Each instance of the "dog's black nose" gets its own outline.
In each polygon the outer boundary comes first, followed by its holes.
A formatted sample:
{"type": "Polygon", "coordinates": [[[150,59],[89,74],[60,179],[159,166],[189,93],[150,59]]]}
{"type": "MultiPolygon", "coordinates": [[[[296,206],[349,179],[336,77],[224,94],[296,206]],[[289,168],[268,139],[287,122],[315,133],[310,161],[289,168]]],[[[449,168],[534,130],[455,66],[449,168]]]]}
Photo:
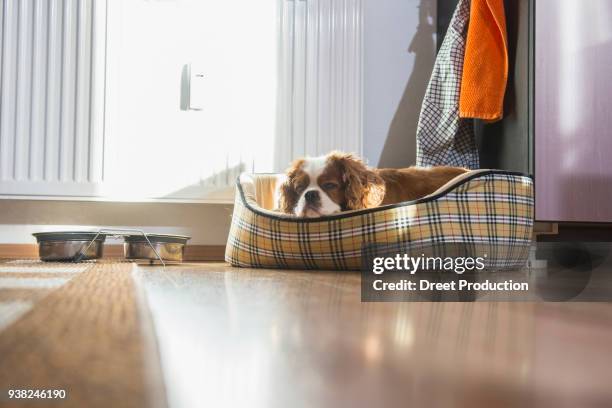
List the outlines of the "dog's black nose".
{"type": "Polygon", "coordinates": [[[306,201],[310,203],[313,203],[318,201],[319,199],[319,192],[315,190],[311,190],[311,191],[306,192],[305,197],[306,201]]]}

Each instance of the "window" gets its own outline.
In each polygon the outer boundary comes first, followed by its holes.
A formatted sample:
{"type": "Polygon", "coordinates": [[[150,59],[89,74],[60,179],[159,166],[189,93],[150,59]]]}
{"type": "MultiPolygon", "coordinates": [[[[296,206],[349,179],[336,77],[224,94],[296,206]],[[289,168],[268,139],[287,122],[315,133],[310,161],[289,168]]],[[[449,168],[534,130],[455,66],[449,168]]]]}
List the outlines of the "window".
{"type": "Polygon", "coordinates": [[[0,128],[0,197],[61,197],[114,200],[180,200],[209,202],[232,201],[234,178],[242,171],[267,172],[283,170],[294,157],[322,154],[336,148],[361,153],[361,0],[306,0],[231,0],[55,0],[31,2],[8,0],[3,2],[0,128]]]}
{"type": "Polygon", "coordinates": [[[109,3],[107,101],[108,124],[105,163],[106,179],[112,187],[112,195],[141,197],[148,196],[181,199],[229,199],[235,179],[241,171],[272,171],[276,107],[276,2],[243,0],[225,1],[203,0],[129,0],[109,3]],[[198,110],[190,109],[184,98],[191,92],[200,95],[198,110]],[[202,80],[189,82],[189,69],[196,70],[202,80]]]}

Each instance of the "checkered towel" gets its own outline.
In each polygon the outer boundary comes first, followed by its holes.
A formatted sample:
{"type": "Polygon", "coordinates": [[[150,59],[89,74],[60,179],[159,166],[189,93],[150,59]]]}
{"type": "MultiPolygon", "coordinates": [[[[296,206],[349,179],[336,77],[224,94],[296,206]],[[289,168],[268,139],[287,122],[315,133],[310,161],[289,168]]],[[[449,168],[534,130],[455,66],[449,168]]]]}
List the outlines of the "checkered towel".
{"type": "Polygon", "coordinates": [[[452,165],[474,169],[479,168],[478,152],[475,143],[472,119],[463,119],[459,117],[459,99],[467,32],[470,10],[470,0],[460,0],[451,21],[445,37],[437,56],[430,81],[424,99],[417,129],[417,164],[421,166],[452,165]]]}

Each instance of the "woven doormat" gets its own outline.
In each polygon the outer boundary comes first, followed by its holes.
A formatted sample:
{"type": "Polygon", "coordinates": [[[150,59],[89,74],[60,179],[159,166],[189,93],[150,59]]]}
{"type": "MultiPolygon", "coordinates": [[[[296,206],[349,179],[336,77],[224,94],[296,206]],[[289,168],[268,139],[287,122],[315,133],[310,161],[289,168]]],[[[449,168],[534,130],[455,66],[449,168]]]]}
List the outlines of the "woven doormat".
{"type": "Polygon", "coordinates": [[[165,399],[152,327],[138,289],[132,278],[133,263],[88,264],[80,271],[70,270],[76,265],[64,264],[65,271],[50,275],[47,264],[35,266],[16,263],[0,263],[0,279],[5,281],[4,287],[0,286],[0,302],[31,302],[32,308],[0,332],[0,406],[33,406],[116,407],[165,406],[165,399]],[[66,398],[61,400],[9,399],[8,390],[65,390],[66,398]],[[38,278],[42,287],[33,287],[22,282],[35,283],[38,278]],[[43,285],[50,279],[58,279],[55,285],[43,285]]]}

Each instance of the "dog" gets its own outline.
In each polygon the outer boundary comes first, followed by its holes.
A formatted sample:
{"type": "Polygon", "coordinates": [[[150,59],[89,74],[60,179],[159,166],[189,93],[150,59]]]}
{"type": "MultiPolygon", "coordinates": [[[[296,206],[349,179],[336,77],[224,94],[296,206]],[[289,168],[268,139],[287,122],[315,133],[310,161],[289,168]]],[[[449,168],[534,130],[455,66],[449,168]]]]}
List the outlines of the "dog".
{"type": "Polygon", "coordinates": [[[286,181],[279,186],[279,211],[299,217],[313,218],[345,211],[370,208],[407,201],[412,201],[430,194],[455,177],[468,171],[464,168],[443,166],[427,168],[421,167],[413,167],[398,169],[376,169],[368,167],[363,161],[354,155],[340,152],[333,152],[328,155],[314,158],[302,158],[294,161],[286,173],[286,181]]]}

